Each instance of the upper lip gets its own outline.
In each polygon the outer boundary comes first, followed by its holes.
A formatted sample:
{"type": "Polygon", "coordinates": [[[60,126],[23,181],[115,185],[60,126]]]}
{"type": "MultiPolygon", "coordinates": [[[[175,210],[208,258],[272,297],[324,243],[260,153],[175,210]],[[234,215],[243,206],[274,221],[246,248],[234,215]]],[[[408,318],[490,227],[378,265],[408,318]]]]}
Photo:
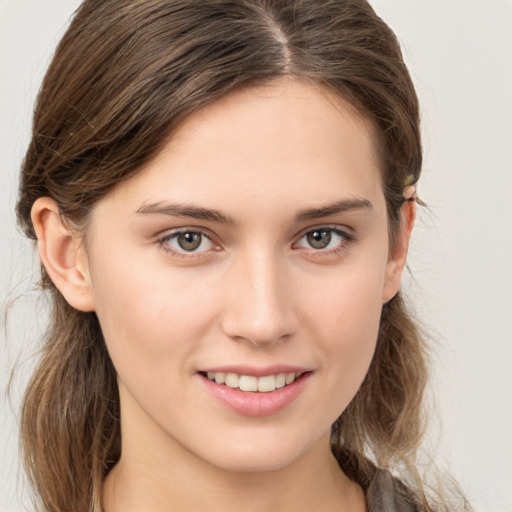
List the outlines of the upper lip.
{"type": "Polygon", "coordinates": [[[239,375],[244,375],[260,377],[271,375],[275,375],[283,373],[294,373],[301,374],[312,370],[310,368],[287,364],[274,364],[269,366],[259,367],[248,365],[228,365],[216,366],[205,368],[199,371],[204,373],[211,372],[233,373],[239,375]]]}

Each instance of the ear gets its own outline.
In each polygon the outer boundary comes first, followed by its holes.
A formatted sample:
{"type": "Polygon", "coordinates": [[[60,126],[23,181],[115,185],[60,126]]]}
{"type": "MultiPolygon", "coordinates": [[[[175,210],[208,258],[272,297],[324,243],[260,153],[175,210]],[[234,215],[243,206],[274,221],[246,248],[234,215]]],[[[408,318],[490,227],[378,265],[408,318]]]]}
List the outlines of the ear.
{"type": "Polygon", "coordinates": [[[412,196],[406,199],[401,208],[401,217],[399,231],[396,236],[394,245],[390,253],[386,268],[385,282],[383,287],[382,300],[383,303],[388,302],[398,293],[402,274],[406,261],[410,239],[416,216],[416,197],[414,191],[412,196]]]}
{"type": "Polygon", "coordinates": [[[79,234],[71,230],[60,214],[58,205],[54,200],[48,197],[41,197],[36,200],[31,211],[31,218],[37,238],[38,251],[42,262],[51,280],[71,306],[82,311],[91,311],[95,310],[87,257],[82,238],[79,234]]]}

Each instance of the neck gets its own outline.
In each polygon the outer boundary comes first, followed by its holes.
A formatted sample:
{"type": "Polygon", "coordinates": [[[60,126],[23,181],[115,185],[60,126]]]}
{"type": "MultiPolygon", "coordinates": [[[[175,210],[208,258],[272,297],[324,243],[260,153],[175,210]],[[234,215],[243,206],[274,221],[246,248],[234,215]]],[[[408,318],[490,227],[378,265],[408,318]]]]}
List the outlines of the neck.
{"type": "Polygon", "coordinates": [[[105,512],[127,512],[144,510],[148,512],[199,511],[222,512],[243,510],[247,512],[260,512],[273,510],[301,512],[316,510],[339,512],[365,510],[362,490],[344,475],[332,455],[324,456],[322,464],[315,458],[323,451],[320,444],[315,450],[319,453],[309,453],[291,466],[278,470],[260,473],[237,473],[221,470],[203,462],[189,464],[180,457],[169,460],[165,463],[147,456],[136,459],[123,456],[108,477],[104,488],[105,512]]]}
{"type": "Polygon", "coordinates": [[[165,467],[153,464],[144,466],[122,459],[108,476],[104,490],[105,512],[127,512],[144,510],[148,512],[199,511],[222,512],[243,510],[247,512],[265,512],[269,510],[292,511],[296,512],[316,510],[339,512],[364,510],[364,497],[360,488],[343,474],[334,458],[329,458],[326,464],[312,468],[307,456],[304,461],[298,461],[291,467],[264,473],[233,473],[206,466],[201,469],[183,465],[174,460],[165,467]]]}

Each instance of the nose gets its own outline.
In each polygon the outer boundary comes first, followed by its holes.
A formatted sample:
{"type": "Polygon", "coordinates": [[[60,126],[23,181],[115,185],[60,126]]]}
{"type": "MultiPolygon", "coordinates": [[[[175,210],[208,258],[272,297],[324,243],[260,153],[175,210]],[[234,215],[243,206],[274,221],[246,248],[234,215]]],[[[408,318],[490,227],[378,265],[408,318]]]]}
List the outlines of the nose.
{"type": "Polygon", "coordinates": [[[297,330],[297,319],[293,309],[293,298],[285,263],[275,256],[271,251],[261,250],[240,258],[234,264],[223,286],[226,300],[221,321],[223,332],[231,338],[240,341],[246,340],[256,346],[266,346],[289,338],[297,330]]]}

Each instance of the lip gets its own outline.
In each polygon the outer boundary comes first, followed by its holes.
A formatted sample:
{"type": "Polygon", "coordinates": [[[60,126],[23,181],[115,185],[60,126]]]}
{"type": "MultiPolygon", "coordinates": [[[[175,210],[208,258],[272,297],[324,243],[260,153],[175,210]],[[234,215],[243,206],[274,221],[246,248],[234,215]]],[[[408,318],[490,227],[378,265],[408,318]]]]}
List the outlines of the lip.
{"type": "Polygon", "coordinates": [[[313,372],[285,366],[268,367],[256,373],[254,369],[238,367],[225,367],[208,370],[243,375],[263,376],[281,373],[303,373],[293,383],[270,392],[254,392],[242,391],[237,388],[230,388],[224,385],[209,380],[202,372],[197,374],[208,393],[229,409],[245,416],[256,417],[270,416],[284,409],[301,394],[313,372]]]}
{"type": "Polygon", "coordinates": [[[277,364],[263,367],[258,367],[247,365],[238,365],[218,366],[209,368],[201,369],[200,373],[216,372],[233,373],[240,375],[248,375],[257,377],[261,377],[271,375],[276,375],[280,373],[294,373],[301,374],[312,371],[310,368],[289,365],[277,364]]]}

